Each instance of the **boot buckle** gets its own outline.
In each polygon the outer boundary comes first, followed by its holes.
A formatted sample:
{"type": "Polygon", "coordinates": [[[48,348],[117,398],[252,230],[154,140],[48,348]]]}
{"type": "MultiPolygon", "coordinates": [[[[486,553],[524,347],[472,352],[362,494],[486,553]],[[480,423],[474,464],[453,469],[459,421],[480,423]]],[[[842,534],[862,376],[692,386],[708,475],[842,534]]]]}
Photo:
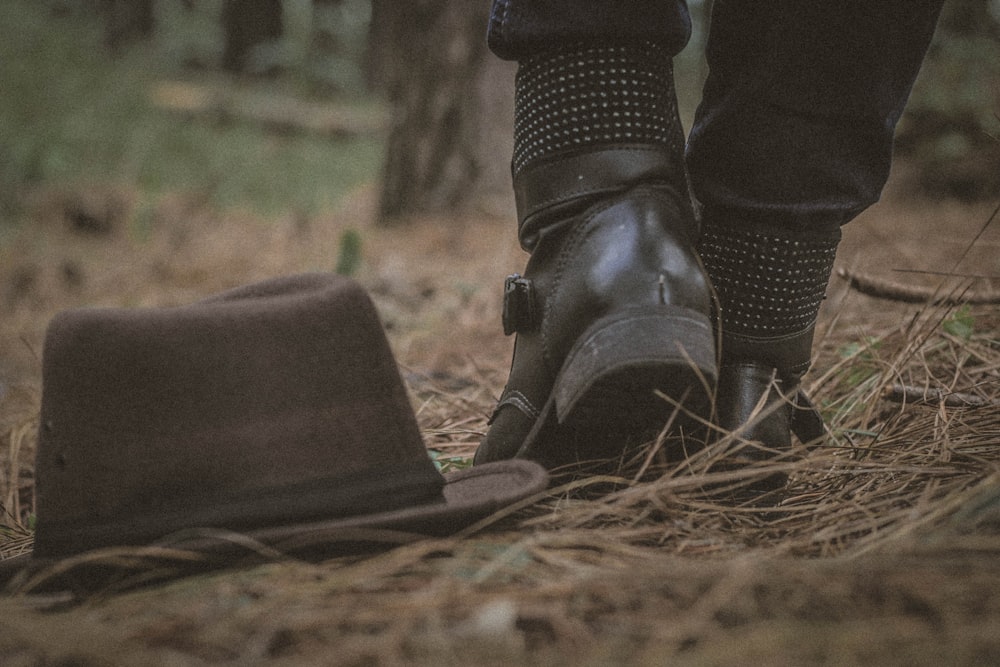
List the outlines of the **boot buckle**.
{"type": "Polygon", "coordinates": [[[535,328],[536,322],[535,312],[536,308],[534,289],[531,281],[515,273],[506,278],[504,288],[502,315],[504,335],[510,335],[516,332],[524,332],[535,328]]]}

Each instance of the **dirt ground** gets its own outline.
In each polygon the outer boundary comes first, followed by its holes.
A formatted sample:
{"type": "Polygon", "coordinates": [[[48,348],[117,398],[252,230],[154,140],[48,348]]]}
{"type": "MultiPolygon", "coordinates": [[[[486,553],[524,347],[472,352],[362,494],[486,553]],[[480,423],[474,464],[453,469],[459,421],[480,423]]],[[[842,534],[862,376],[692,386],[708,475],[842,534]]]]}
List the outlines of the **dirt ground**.
{"type": "MultiPolygon", "coordinates": [[[[973,429],[978,439],[967,491],[947,506],[933,494],[936,478],[901,501],[914,513],[913,530],[897,526],[891,540],[871,540],[871,532],[846,536],[836,553],[800,552],[782,542],[782,522],[748,512],[723,515],[726,524],[699,534],[702,514],[674,512],[673,524],[660,526],[664,546],[610,539],[597,528],[570,529],[556,517],[575,503],[553,498],[533,521],[509,521],[464,538],[422,542],[370,557],[311,562],[283,561],[232,571],[204,574],[124,593],[75,599],[43,594],[0,597],[0,665],[354,665],[431,664],[704,665],[977,665],[1000,664],[1000,453],[1000,429],[989,418],[973,429]],[[751,524],[772,537],[756,544],[738,534],[751,524]]],[[[470,455],[503,382],[512,342],[499,331],[500,292],[503,276],[521,268],[525,258],[514,242],[512,219],[424,220],[390,230],[373,225],[374,187],[361,188],[327,215],[262,221],[245,214],[212,212],[194,196],[166,197],[140,216],[126,187],[85,185],[35,195],[31,230],[4,238],[0,253],[0,414],[5,482],[30,476],[44,324],[59,309],[81,305],[151,306],[184,303],[231,286],[297,271],[334,269],[344,230],[357,230],[362,240],[362,263],[356,277],[372,292],[410,387],[427,444],[454,457],[470,455]]],[[[919,201],[890,188],[883,200],[847,228],[837,268],[876,281],[920,287],[960,284],[978,295],[1000,290],[1000,221],[989,222],[995,204],[919,201]]],[[[834,277],[821,317],[818,367],[835,359],[844,345],[900,330],[924,307],[865,296],[834,277]]],[[[20,517],[30,508],[30,494],[17,490],[2,499],[8,511],[20,517]]],[[[0,543],[11,554],[19,533],[10,527],[0,543]]],[[[989,306],[974,312],[979,323],[991,321],[989,306]]],[[[876,514],[882,510],[858,500],[858,512],[876,514]]],[[[980,333],[995,342],[1000,334],[994,329],[980,333]]]]}

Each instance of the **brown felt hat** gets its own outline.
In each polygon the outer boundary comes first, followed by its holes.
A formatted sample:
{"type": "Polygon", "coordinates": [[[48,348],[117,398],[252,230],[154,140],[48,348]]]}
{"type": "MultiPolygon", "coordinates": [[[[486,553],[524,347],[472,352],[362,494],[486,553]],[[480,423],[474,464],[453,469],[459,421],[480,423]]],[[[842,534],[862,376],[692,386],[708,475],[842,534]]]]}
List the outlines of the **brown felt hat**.
{"type": "Polygon", "coordinates": [[[545,488],[548,476],[540,466],[526,461],[507,461],[441,475],[426,451],[403,383],[372,302],[357,282],[331,274],[307,274],[280,278],[228,291],[191,305],[170,308],[76,309],[57,314],[48,327],[43,356],[43,385],[36,470],[37,508],[34,553],[1,564],[8,574],[29,562],[50,562],[104,547],[161,544],[224,558],[241,548],[217,536],[235,533],[279,551],[333,550],[386,536],[451,534],[545,488]]]}

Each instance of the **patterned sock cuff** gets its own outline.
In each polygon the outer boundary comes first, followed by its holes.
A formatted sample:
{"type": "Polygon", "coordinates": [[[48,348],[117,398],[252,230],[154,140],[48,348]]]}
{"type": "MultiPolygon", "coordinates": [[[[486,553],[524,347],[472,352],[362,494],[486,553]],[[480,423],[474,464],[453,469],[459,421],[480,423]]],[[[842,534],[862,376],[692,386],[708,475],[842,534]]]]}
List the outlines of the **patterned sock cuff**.
{"type": "Polygon", "coordinates": [[[765,339],[783,337],[806,330],[813,326],[824,298],[840,238],[840,229],[819,233],[792,233],[784,231],[765,231],[738,226],[705,225],[699,243],[699,252],[719,298],[723,331],[733,335],[765,339]]]}
{"type": "Polygon", "coordinates": [[[515,146],[511,169],[515,175],[531,162],[565,151],[611,144],[658,144],[675,153],[683,153],[684,134],[679,121],[670,54],[651,42],[631,45],[577,46],[554,50],[520,63],[516,81],[515,112],[515,146]]]}

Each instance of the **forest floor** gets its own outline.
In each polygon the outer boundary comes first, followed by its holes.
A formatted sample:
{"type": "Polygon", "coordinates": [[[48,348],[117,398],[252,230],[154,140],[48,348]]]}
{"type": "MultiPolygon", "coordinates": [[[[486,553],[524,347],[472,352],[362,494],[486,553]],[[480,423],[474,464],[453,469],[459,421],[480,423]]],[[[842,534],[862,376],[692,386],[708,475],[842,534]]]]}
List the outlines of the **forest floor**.
{"type": "MultiPolygon", "coordinates": [[[[785,502],[772,510],[732,505],[704,490],[697,466],[609,482],[599,489],[558,488],[536,507],[462,538],[424,541],[377,555],[312,562],[278,560],[253,567],[203,574],[133,590],[78,596],[17,592],[0,597],[0,663],[6,665],[401,664],[1000,665],[1000,321],[996,307],[912,304],[866,296],[834,277],[821,319],[817,364],[809,384],[829,412],[841,446],[804,454],[794,465],[785,502]],[[886,400],[886,388],[895,384],[976,396],[986,407],[903,404],[886,400]]],[[[502,277],[524,266],[510,219],[419,220],[391,229],[374,225],[374,185],[358,188],[330,213],[259,219],[243,213],[219,213],[192,195],[165,197],[143,218],[128,189],[103,186],[40,191],[30,201],[30,222],[0,246],[0,440],[7,527],[0,535],[3,556],[29,548],[33,456],[44,327],[58,309],[85,305],[156,306],[183,304],[230,287],[288,273],[335,269],[345,231],[361,237],[361,264],[354,276],[372,293],[412,395],[426,443],[446,465],[467,463],[505,377],[512,342],[499,331],[502,277]]],[[[878,281],[932,289],[943,283],[983,294],[1000,286],[1000,221],[991,220],[992,206],[915,200],[890,188],[884,200],[847,228],[837,268],[878,281]]]]}

